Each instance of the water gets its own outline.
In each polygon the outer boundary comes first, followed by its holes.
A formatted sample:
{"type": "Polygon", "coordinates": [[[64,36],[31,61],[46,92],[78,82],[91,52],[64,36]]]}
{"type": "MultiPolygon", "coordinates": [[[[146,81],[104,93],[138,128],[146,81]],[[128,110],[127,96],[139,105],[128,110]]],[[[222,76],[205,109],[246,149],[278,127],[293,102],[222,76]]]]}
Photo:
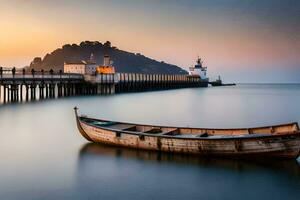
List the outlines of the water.
{"type": "Polygon", "coordinates": [[[77,131],[72,107],[78,106],[81,113],[96,117],[123,121],[176,126],[205,127],[245,127],[258,126],[296,121],[300,122],[300,85],[239,85],[235,87],[186,89],[107,96],[74,97],[52,100],[14,104],[0,105],[0,155],[1,159],[0,170],[0,198],[5,200],[18,199],[126,199],[229,199],[237,198],[250,199],[300,199],[300,158],[296,161],[238,161],[222,159],[212,159],[178,155],[158,154],[154,152],[140,151],[89,144],[77,131]]]}

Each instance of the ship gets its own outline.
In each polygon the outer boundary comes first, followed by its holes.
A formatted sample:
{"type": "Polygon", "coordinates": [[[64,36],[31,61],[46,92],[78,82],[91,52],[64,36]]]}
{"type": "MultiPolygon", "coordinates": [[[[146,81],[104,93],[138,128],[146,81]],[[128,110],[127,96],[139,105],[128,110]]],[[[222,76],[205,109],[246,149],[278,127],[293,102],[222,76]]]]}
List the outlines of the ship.
{"type": "Polygon", "coordinates": [[[207,76],[207,67],[204,67],[203,65],[203,61],[199,56],[196,61],[196,65],[192,67],[189,68],[189,73],[188,77],[192,78],[195,77],[199,77],[200,79],[200,81],[198,87],[208,87],[209,82],[209,78],[207,76]]]}
{"type": "Polygon", "coordinates": [[[207,76],[207,67],[204,67],[203,64],[203,60],[199,57],[198,56],[196,63],[197,64],[193,67],[190,67],[189,70],[189,75],[192,76],[198,76],[202,79],[201,80],[208,82],[209,80],[207,76]]]}

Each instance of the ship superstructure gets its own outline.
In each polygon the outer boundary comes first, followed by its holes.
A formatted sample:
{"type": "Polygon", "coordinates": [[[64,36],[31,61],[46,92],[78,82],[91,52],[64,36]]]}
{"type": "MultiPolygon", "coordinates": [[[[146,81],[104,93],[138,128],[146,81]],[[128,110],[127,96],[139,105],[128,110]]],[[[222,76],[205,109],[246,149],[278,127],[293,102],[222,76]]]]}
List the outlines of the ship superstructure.
{"type": "Polygon", "coordinates": [[[194,76],[200,76],[201,79],[205,81],[208,81],[207,74],[207,67],[204,67],[203,64],[203,60],[199,57],[198,57],[196,65],[194,67],[190,67],[189,70],[189,75],[194,76]]]}

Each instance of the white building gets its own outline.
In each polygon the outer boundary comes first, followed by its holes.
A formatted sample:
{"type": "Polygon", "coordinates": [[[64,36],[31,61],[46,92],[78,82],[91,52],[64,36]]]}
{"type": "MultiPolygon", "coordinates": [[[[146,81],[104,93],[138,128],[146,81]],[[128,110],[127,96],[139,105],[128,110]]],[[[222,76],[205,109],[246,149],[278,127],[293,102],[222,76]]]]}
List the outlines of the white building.
{"type": "Polygon", "coordinates": [[[73,73],[87,75],[91,75],[96,73],[96,69],[98,65],[96,63],[93,58],[93,54],[91,54],[91,59],[88,61],[70,62],[65,62],[64,65],[64,73],[73,73]]]}
{"type": "Polygon", "coordinates": [[[82,62],[65,62],[64,65],[64,73],[70,73],[85,74],[86,68],[85,70],[86,66],[85,62],[81,61],[82,62]]]}

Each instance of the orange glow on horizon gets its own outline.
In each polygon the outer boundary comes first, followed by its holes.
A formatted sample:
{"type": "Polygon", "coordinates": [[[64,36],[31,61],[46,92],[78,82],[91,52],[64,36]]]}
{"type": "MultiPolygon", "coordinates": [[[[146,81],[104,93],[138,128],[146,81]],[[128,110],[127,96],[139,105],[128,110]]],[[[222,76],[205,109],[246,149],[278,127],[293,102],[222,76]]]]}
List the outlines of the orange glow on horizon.
{"type": "Polygon", "coordinates": [[[185,20],[183,16],[177,16],[178,10],[163,14],[161,21],[150,20],[154,17],[142,12],[136,13],[127,12],[128,16],[126,19],[121,12],[113,15],[108,15],[110,9],[97,12],[90,11],[91,7],[82,7],[75,8],[59,6],[52,10],[42,6],[43,2],[35,1],[28,1],[29,5],[16,1],[18,6],[5,4],[0,9],[0,22],[2,31],[0,33],[0,66],[15,66],[22,67],[29,64],[34,57],[42,57],[65,44],[70,43],[79,43],[86,40],[104,42],[108,40],[120,49],[136,53],[140,53],[151,58],[180,66],[186,69],[195,63],[196,56],[204,57],[205,65],[216,66],[245,68],[252,64],[256,67],[272,66],[273,64],[290,61],[294,63],[300,63],[299,55],[300,47],[294,40],[267,29],[262,31],[259,26],[252,28],[256,31],[250,31],[240,24],[226,24],[210,17],[199,18],[196,22],[185,20]]]}

